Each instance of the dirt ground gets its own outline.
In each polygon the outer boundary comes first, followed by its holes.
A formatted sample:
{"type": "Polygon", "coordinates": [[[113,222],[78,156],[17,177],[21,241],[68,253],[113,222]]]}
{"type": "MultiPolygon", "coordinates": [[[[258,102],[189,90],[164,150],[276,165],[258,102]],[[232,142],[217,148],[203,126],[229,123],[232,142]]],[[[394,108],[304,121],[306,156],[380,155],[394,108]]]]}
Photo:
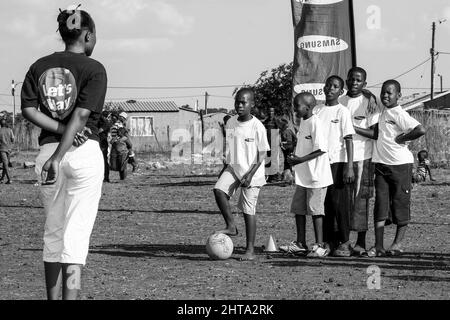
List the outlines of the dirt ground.
{"type": "MultiPolygon", "coordinates": [[[[235,251],[231,259],[223,261],[211,261],[205,251],[205,241],[213,231],[223,227],[223,221],[216,207],[212,191],[220,166],[205,168],[200,166],[176,165],[166,169],[152,170],[141,158],[141,166],[136,174],[130,174],[125,182],[120,182],[116,171],[111,174],[112,183],[104,184],[100,208],[91,239],[90,253],[83,275],[82,299],[186,299],[190,300],[229,299],[284,299],[288,300],[307,299],[321,300],[334,299],[450,299],[450,170],[436,168],[433,172],[438,181],[415,186],[412,195],[412,222],[407,233],[407,252],[402,257],[378,258],[328,258],[320,260],[295,257],[278,253],[266,254],[261,248],[272,234],[278,245],[290,242],[295,238],[294,219],[287,213],[294,189],[290,186],[268,185],[262,189],[257,210],[258,227],[256,243],[259,249],[258,260],[254,262],[241,262],[237,259],[245,248],[245,229],[242,216],[237,217],[240,235],[233,239],[235,251]],[[378,266],[381,272],[381,289],[368,289],[369,266],[378,266]]],[[[0,299],[45,299],[42,256],[44,215],[38,196],[34,170],[17,167],[13,171],[13,185],[0,185],[0,299]]],[[[387,247],[394,236],[395,227],[386,227],[385,241],[387,247]]],[[[313,243],[312,221],[308,219],[308,242],[313,243]]],[[[16,161],[34,160],[34,155],[29,152],[16,161]]],[[[368,234],[368,246],[374,243],[372,226],[368,234]]]]}

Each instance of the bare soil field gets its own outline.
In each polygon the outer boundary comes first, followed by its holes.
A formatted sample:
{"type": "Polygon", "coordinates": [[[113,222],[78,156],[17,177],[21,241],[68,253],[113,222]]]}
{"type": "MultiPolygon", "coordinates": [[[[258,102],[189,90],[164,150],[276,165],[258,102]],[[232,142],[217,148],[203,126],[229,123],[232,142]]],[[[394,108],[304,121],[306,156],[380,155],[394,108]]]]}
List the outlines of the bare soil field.
{"type": "MultiPolygon", "coordinates": [[[[138,173],[128,175],[126,182],[119,181],[117,172],[111,172],[112,183],[104,184],[100,208],[91,239],[90,253],[83,275],[83,286],[80,298],[85,300],[92,299],[171,299],[205,300],[218,299],[264,299],[287,300],[310,299],[318,300],[339,299],[385,299],[389,300],[432,299],[447,300],[450,295],[450,170],[440,169],[432,170],[438,181],[414,186],[412,197],[412,222],[408,231],[406,253],[401,257],[371,258],[328,258],[319,260],[273,253],[264,253],[262,248],[271,234],[276,240],[277,246],[295,240],[294,218],[287,212],[294,190],[292,186],[268,185],[262,189],[257,209],[258,226],[256,243],[259,249],[257,262],[241,262],[237,259],[245,250],[245,230],[243,217],[237,217],[240,236],[233,238],[235,251],[231,259],[220,261],[211,261],[205,251],[205,241],[210,234],[223,227],[223,220],[216,207],[212,190],[221,166],[205,167],[198,165],[173,165],[166,169],[153,169],[142,161],[138,173]],[[375,265],[381,270],[381,289],[368,289],[368,269],[375,265]]],[[[0,184],[0,299],[45,299],[45,291],[42,258],[44,215],[38,195],[34,170],[16,166],[12,172],[13,185],[0,184]]],[[[390,245],[396,228],[386,227],[386,246],[390,245]]],[[[308,218],[308,243],[314,243],[312,221],[308,218]]],[[[17,159],[18,164],[34,159],[34,154],[28,153],[17,159]]],[[[368,246],[374,242],[372,225],[368,235],[368,246]]]]}

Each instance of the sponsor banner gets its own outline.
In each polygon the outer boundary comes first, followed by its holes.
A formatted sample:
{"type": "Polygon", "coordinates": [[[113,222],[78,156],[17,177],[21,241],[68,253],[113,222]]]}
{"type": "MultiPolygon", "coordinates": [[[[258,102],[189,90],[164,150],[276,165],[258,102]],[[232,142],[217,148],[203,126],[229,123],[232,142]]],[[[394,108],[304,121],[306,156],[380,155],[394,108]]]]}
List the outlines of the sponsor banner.
{"type": "Polygon", "coordinates": [[[325,79],[332,75],[338,75],[345,80],[348,70],[356,63],[353,15],[353,7],[352,0],[291,0],[295,38],[295,48],[293,80],[294,95],[301,92],[311,92],[319,100],[325,100],[323,90],[325,79]]]}

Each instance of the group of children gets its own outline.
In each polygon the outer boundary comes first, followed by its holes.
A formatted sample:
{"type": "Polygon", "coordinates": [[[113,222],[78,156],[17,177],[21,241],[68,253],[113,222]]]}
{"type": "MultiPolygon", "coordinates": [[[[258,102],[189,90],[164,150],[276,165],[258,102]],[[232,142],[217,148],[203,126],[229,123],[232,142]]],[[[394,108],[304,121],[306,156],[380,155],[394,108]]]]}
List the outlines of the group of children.
{"type": "Polygon", "coordinates": [[[134,173],[137,168],[137,164],[128,131],[126,127],[127,119],[127,115],[124,111],[119,113],[104,111],[101,116],[99,128],[100,146],[103,155],[105,168],[104,175],[104,182],[110,182],[110,170],[119,172],[119,176],[122,181],[127,177],[127,165],[131,163],[134,173]]]}
{"type": "MultiPolygon", "coordinates": [[[[383,84],[380,97],[383,107],[379,107],[374,96],[365,89],[367,74],[364,69],[356,67],[349,70],[346,82],[337,75],[327,78],[324,89],[326,103],[318,106],[314,95],[306,92],[298,94],[293,101],[296,116],[300,121],[295,152],[286,155],[286,160],[294,169],[296,189],[291,204],[290,211],[296,218],[297,240],[279,248],[284,252],[296,254],[305,254],[310,257],[325,257],[329,255],[347,257],[352,255],[373,257],[402,254],[403,250],[403,241],[410,218],[410,209],[413,156],[405,143],[417,139],[426,133],[424,127],[406,112],[398,103],[401,96],[401,86],[396,80],[388,80],[383,84]],[[366,235],[369,223],[369,200],[375,194],[374,220],[375,228],[375,245],[366,250],[366,235]],[[397,231],[392,244],[386,251],[384,247],[384,226],[391,223],[397,224],[397,231]],[[306,243],[306,215],[312,215],[316,243],[309,249],[306,243]],[[357,232],[357,240],[353,246],[350,241],[350,231],[357,232]],[[343,95],[346,83],[347,94],[343,95]]],[[[229,120],[226,127],[227,167],[220,176],[214,190],[218,206],[225,219],[226,228],[220,232],[230,235],[238,234],[229,203],[230,198],[240,186],[241,192],[237,206],[244,214],[247,236],[247,248],[243,260],[255,260],[254,244],[256,229],[255,209],[260,189],[264,184],[264,158],[269,147],[264,126],[250,112],[254,105],[254,92],[250,89],[242,89],[236,94],[235,107],[237,115],[229,120]]]]}

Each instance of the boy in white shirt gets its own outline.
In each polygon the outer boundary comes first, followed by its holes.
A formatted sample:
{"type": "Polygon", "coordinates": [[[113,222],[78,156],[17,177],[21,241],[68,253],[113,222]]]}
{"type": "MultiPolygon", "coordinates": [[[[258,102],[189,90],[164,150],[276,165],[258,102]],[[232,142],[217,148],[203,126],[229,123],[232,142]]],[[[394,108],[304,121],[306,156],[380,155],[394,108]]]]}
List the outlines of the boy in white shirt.
{"type": "Polygon", "coordinates": [[[383,84],[380,98],[385,108],[381,112],[379,123],[373,130],[361,130],[368,137],[376,140],[373,156],[373,161],[375,165],[375,184],[376,194],[374,214],[375,222],[375,246],[369,250],[368,255],[374,257],[389,255],[400,255],[403,251],[402,244],[410,218],[411,186],[411,175],[414,158],[405,142],[417,139],[424,135],[426,131],[422,125],[412,117],[398,104],[398,100],[401,96],[401,85],[395,80],[388,80],[383,84]],[[396,237],[389,249],[385,252],[384,245],[384,225],[391,222],[397,225],[396,237]]]}
{"type": "Polygon", "coordinates": [[[255,117],[251,115],[251,111],[254,107],[254,93],[252,89],[244,88],[237,92],[235,99],[235,109],[238,115],[229,119],[226,125],[226,168],[221,174],[214,188],[215,199],[226,223],[226,229],[217,232],[233,236],[238,234],[238,232],[230,206],[229,201],[231,197],[239,187],[241,192],[238,202],[238,207],[244,214],[247,242],[246,252],[241,258],[243,261],[255,259],[254,245],[256,233],[256,216],[255,218],[257,200],[261,187],[266,184],[265,175],[264,164],[266,152],[270,150],[266,130],[263,124],[255,117]]]}
{"type": "Polygon", "coordinates": [[[338,99],[344,92],[344,81],[338,76],[331,76],[326,81],[324,91],[326,98],[326,103],[315,108],[314,112],[321,120],[323,129],[326,134],[327,146],[327,150],[330,162],[333,179],[333,185],[329,186],[325,202],[324,237],[324,241],[332,247],[334,256],[347,257],[351,255],[351,248],[349,238],[350,231],[349,226],[349,214],[351,206],[351,185],[354,181],[353,160],[353,145],[352,136],[355,134],[350,113],[348,109],[339,103],[338,99]],[[337,224],[337,232],[335,232],[335,224],[337,224]]]}
{"type": "Polygon", "coordinates": [[[365,70],[359,67],[355,67],[349,70],[346,83],[348,91],[346,95],[340,98],[340,103],[349,109],[351,115],[353,124],[356,134],[353,138],[354,151],[353,152],[353,157],[355,177],[355,182],[352,189],[352,201],[350,213],[350,230],[358,232],[358,237],[355,245],[352,249],[353,255],[360,256],[366,255],[366,234],[368,230],[369,204],[369,199],[373,197],[374,181],[374,167],[371,161],[374,141],[359,134],[359,128],[367,129],[372,127],[378,123],[379,115],[379,109],[376,103],[375,97],[371,97],[369,92],[365,93],[367,74],[365,70]]]}
{"type": "Polygon", "coordinates": [[[294,99],[294,109],[298,118],[302,118],[297,136],[297,142],[295,155],[291,154],[287,157],[288,163],[294,167],[295,175],[296,190],[291,203],[291,211],[295,216],[297,232],[297,240],[286,246],[281,246],[280,250],[294,254],[307,252],[306,237],[305,231],[306,227],[306,215],[312,215],[316,242],[308,256],[311,257],[326,257],[330,251],[324,244],[323,239],[323,222],[325,214],[324,203],[328,186],[333,184],[333,180],[328,157],[326,153],[326,144],[325,137],[321,122],[317,116],[313,114],[313,110],[316,105],[316,101],[314,97],[311,93],[300,93],[294,99]]]}

